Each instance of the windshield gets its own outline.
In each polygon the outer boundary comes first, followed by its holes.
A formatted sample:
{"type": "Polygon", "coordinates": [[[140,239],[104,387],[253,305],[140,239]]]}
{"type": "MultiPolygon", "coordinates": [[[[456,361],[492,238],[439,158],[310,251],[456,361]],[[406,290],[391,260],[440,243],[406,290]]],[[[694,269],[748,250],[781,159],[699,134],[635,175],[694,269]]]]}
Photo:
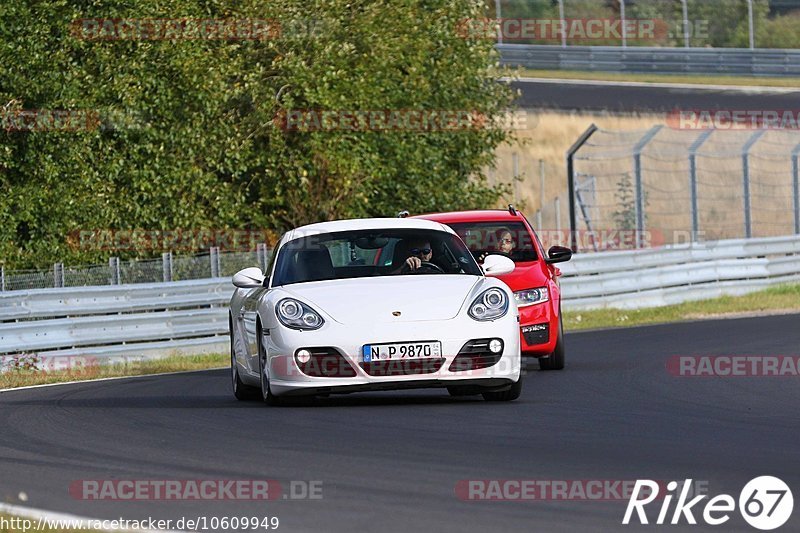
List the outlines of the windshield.
{"type": "Polygon", "coordinates": [[[482,276],[481,271],[470,252],[457,236],[443,231],[425,230],[388,229],[384,230],[362,230],[311,235],[287,242],[279,250],[272,285],[276,286],[313,281],[381,276],[451,274],[482,276]],[[406,266],[406,261],[413,256],[423,256],[425,268],[410,271],[406,266]]]}
{"type": "Polygon", "coordinates": [[[461,238],[466,244],[477,260],[489,254],[500,254],[511,258],[515,263],[535,261],[537,257],[536,249],[533,243],[533,237],[524,224],[520,222],[505,223],[501,222],[477,222],[473,223],[458,223],[448,224],[461,238]]]}

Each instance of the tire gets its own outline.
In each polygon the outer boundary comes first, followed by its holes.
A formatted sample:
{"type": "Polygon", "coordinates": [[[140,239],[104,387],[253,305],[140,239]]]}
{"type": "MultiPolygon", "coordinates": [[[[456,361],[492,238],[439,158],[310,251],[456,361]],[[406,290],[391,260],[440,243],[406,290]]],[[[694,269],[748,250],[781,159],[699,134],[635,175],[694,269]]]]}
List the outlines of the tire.
{"type": "Polygon", "coordinates": [[[517,400],[521,394],[522,388],[522,378],[521,378],[511,386],[508,390],[500,392],[486,392],[482,393],[484,400],[492,402],[505,402],[517,400]]]}
{"type": "Polygon", "coordinates": [[[249,401],[258,399],[258,389],[254,387],[245,384],[241,381],[238,370],[238,366],[236,363],[234,352],[234,339],[233,334],[232,321],[229,316],[230,353],[231,355],[231,368],[232,390],[236,399],[240,401],[249,401]]]}
{"type": "Polygon", "coordinates": [[[563,370],[565,366],[565,348],[563,334],[563,326],[560,318],[559,323],[559,331],[555,350],[547,357],[539,358],[539,366],[540,370],[563,370]]]}
{"type": "Polygon", "coordinates": [[[261,398],[267,405],[274,406],[281,405],[281,402],[279,398],[272,394],[269,384],[269,380],[265,373],[266,359],[267,354],[262,344],[262,335],[261,326],[259,322],[256,329],[257,335],[257,341],[256,341],[258,353],[260,384],[261,382],[260,393],[261,398]]]}

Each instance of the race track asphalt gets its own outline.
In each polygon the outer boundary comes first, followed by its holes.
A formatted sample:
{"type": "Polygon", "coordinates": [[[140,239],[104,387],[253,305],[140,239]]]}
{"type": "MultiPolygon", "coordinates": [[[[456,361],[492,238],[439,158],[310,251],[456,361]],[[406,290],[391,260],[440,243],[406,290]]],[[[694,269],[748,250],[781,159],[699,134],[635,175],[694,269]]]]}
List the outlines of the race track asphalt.
{"type": "MultiPolygon", "coordinates": [[[[710,494],[738,494],[747,481],[759,475],[777,475],[795,489],[795,501],[800,497],[800,377],[676,377],[666,371],[669,355],[800,355],[800,314],[769,317],[721,320],[567,334],[568,366],[564,372],[539,372],[533,362],[526,375],[523,396],[511,404],[486,403],[478,399],[454,399],[439,391],[389,392],[332,397],[310,406],[271,408],[258,403],[239,403],[230,395],[227,371],[210,371],[13,391],[0,393],[0,499],[9,503],[99,518],[278,516],[281,531],[382,532],[423,531],[454,532],[662,530],[657,526],[621,526],[626,501],[461,501],[454,493],[459,480],[495,479],[577,480],[692,479],[706,483],[710,494]],[[286,489],[291,481],[322,481],[322,499],[259,501],[92,501],[72,498],[68,489],[73,481],[86,479],[274,479],[286,489]],[[27,493],[27,503],[17,501],[19,492],[27,493]]],[[[753,531],[736,512],[729,523],[716,527],[683,525],[671,530],[712,531],[753,531]]],[[[781,531],[800,531],[798,510],[781,531]]]]}
{"type": "Polygon", "coordinates": [[[528,109],[534,108],[573,111],[600,111],[633,113],[666,112],[677,109],[688,110],[794,110],[796,114],[800,106],[800,89],[791,93],[782,88],[771,91],[744,91],[731,88],[717,88],[613,85],[571,81],[567,82],[553,81],[518,81],[510,84],[522,92],[517,102],[520,107],[528,109]]]}

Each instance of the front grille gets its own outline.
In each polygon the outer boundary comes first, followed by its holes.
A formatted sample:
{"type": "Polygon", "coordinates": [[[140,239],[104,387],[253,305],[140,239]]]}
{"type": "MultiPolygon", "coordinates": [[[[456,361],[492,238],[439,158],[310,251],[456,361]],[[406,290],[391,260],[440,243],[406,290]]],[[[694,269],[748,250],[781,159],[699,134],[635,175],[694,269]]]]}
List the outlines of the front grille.
{"type": "Polygon", "coordinates": [[[304,374],[315,377],[354,377],[356,373],[352,366],[347,361],[335,348],[329,347],[324,347],[320,348],[303,348],[311,352],[311,357],[309,361],[305,363],[300,363],[295,356],[295,361],[298,367],[304,374]]]}
{"type": "Polygon", "coordinates": [[[543,323],[541,324],[537,324],[521,327],[521,332],[526,343],[529,345],[546,344],[549,340],[549,323],[543,323]]]}
{"type": "Polygon", "coordinates": [[[429,358],[427,359],[392,360],[368,362],[360,362],[361,367],[368,375],[381,377],[386,376],[415,375],[433,373],[438,371],[442,366],[445,360],[444,358],[439,358],[433,359],[429,358]]]}
{"type": "Polygon", "coordinates": [[[455,372],[475,370],[492,366],[498,362],[502,356],[502,350],[498,353],[492,353],[489,349],[489,344],[492,339],[475,339],[467,342],[461,349],[458,354],[449,367],[449,371],[455,372]]]}

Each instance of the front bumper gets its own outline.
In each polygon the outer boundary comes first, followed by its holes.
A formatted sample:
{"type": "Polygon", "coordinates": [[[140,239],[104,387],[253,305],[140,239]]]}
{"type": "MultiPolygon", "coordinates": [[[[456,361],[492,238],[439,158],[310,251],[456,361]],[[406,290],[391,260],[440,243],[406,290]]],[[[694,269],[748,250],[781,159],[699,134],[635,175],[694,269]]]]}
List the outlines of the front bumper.
{"type": "MultiPolygon", "coordinates": [[[[472,385],[485,387],[489,390],[501,390],[520,379],[520,338],[516,313],[511,313],[494,322],[478,322],[468,318],[445,321],[427,321],[369,325],[364,331],[356,332],[352,327],[330,322],[318,331],[296,331],[281,327],[275,328],[264,339],[269,359],[270,388],[275,395],[303,395],[453,386],[458,385],[472,385]],[[437,339],[442,345],[441,361],[415,373],[376,373],[374,365],[364,364],[361,347],[366,344],[424,341],[437,339]],[[335,350],[353,373],[346,377],[322,377],[306,374],[299,366],[294,356],[297,350],[320,347],[335,350]],[[452,365],[458,354],[468,341],[482,338],[500,338],[503,342],[503,351],[495,363],[487,367],[463,370],[464,366],[452,365]]],[[[405,361],[392,362],[388,364],[402,367],[405,361]]]]}
{"type": "Polygon", "coordinates": [[[521,351],[524,356],[532,356],[536,357],[548,355],[554,351],[558,334],[559,318],[554,309],[553,302],[549,301],[541,304],[536,304],[519,308],[520,318],[519,328],[521,351]]]}

